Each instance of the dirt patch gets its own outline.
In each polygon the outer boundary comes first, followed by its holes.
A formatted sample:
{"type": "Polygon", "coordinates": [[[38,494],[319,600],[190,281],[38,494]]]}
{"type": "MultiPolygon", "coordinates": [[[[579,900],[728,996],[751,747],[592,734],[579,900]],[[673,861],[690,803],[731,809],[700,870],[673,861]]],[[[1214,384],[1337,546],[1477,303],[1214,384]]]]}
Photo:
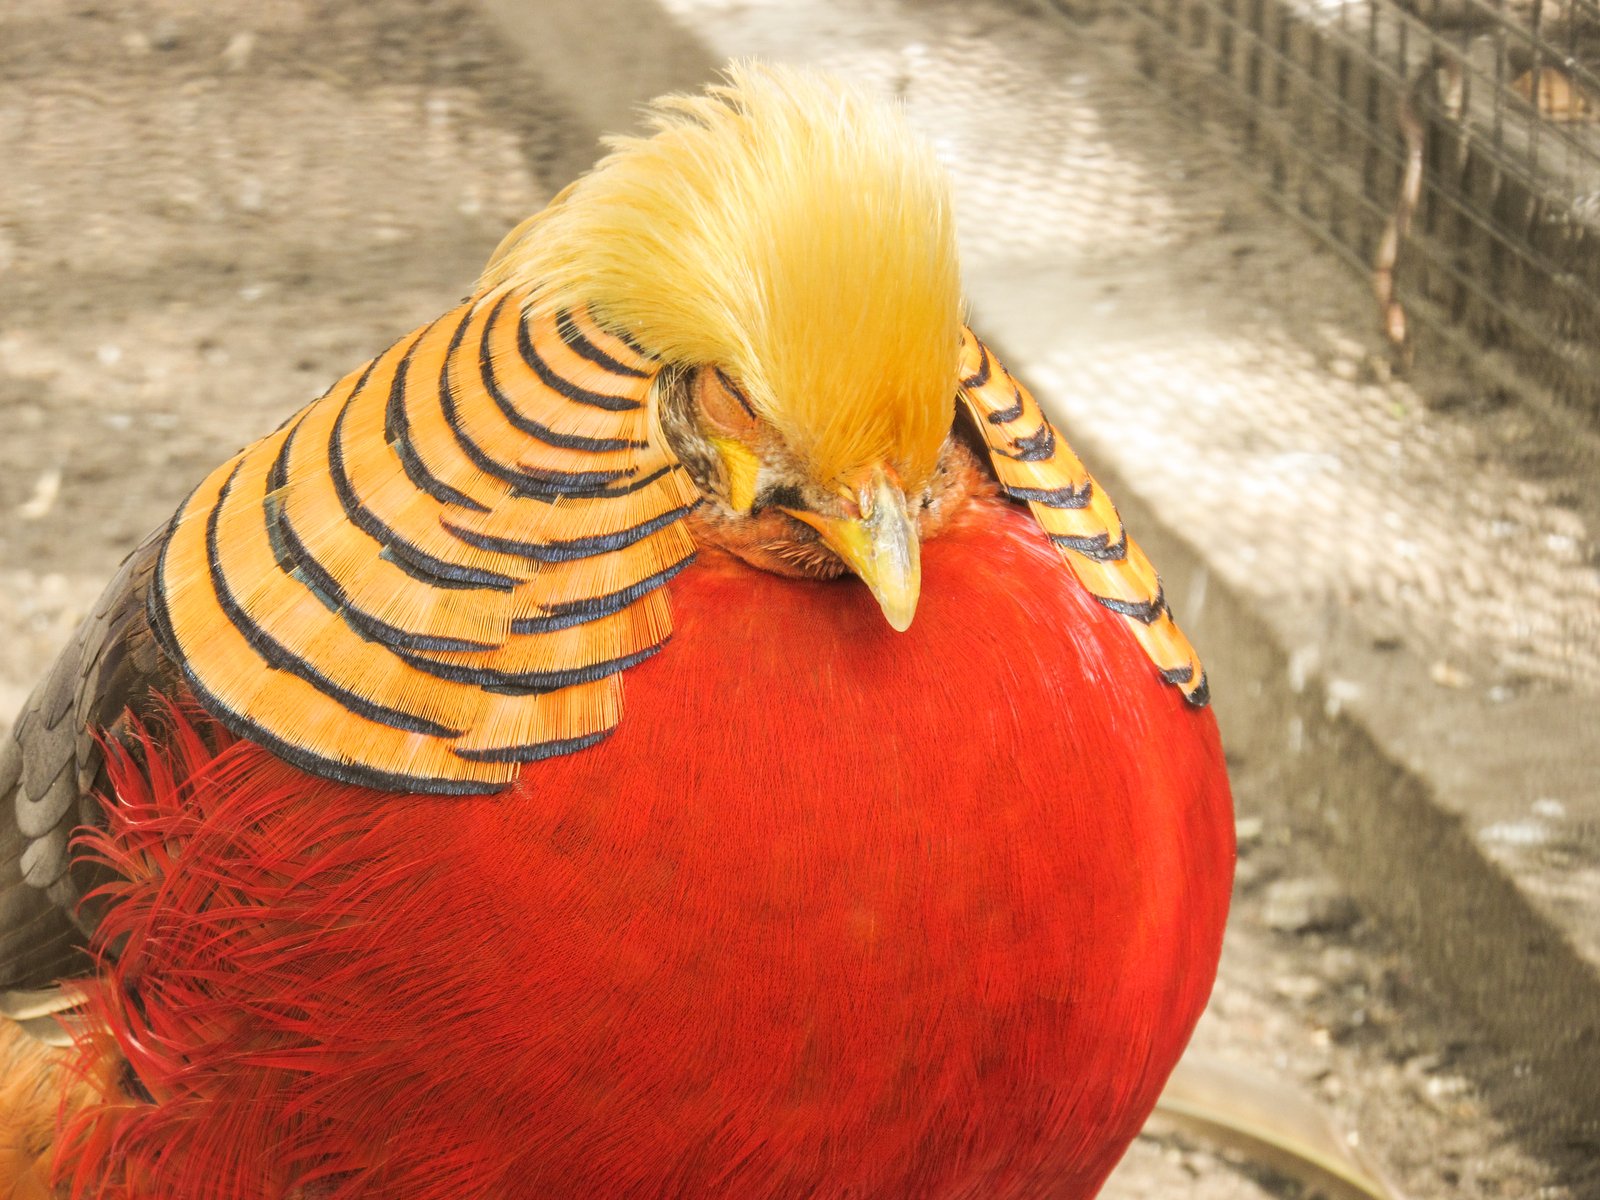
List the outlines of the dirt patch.
{"type": "Polygon", "coordinates": [[[449,4],[181,3],[65,6],[47,1],[10,6],[0,30],[0,160],[6,164],[0,223],[0,508],[10,518],[0,525],[0,699],[9,713],[124,552],[161,521],[211,468],[378,351],[470,290],[476,271],[506,229],[545,200],[537,165],[581,136],[468,7],[449,4]]]}

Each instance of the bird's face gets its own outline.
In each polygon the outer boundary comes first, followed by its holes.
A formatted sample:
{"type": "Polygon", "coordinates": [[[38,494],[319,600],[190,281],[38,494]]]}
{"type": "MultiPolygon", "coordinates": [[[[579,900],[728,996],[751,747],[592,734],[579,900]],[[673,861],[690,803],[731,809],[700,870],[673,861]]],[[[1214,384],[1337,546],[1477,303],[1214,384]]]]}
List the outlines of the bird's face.
{"type": "Polygon", "coordinates": [[[806,73],[739,67],[729,71],[729,85],[657,106],[654,137],[613,141],[613,153],[498,250],[485,281],[536,280],[544,311],[583,307],[663,365],[653,405],[673,452],[694,476],[706,501],[692,520],[698,544],[722,547],[760,568],[814,578],[853,572],[872,590],[895,630],[911,624],[920,585],[920,547],[968,484],[965,451],[951,440],[962,324],[959,266],[948,180],[934,153],[896,110],[836,82],[806,73]]]}
{"type": "Polygon", "coordinates": [[[899,632],[910,627],[919,597],[921,542],[939,531],[983,481],[978,461],[961,437],[947,437],[931,474],[908,484],[905,470],[885,456],[876,456],[821,482],[815,464],[757,411],[740,384],[725,368],[703,367],[676,374],[666,385],[661,408],[665,432],[677,455],[699,484],[706,501],[693,518],[698,542],[722,548],[758,568],[793,577],[825,579],[852,572],[874,593],[889,624],[899,632]]]}

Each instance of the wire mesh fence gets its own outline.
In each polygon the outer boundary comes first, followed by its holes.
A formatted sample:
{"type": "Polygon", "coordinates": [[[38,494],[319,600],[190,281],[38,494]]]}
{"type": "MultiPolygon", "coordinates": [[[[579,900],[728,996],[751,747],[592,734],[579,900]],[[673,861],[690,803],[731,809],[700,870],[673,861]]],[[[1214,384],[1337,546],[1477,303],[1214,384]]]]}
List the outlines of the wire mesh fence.
{"type": "MultiPolygon", "coordinates": [[[[1577,412],[1600,424],[1600,65],[1600,0],[1126,0],[1142,25],[1142,67],[1184,113],[1221,126],[1270,194],[1370,277],[1377,317],[1402,363],[1409,363],[1420,338],[1427,354],[1436,335],[1538,379],[1577,412]]],[[[1093,0],[1056,0],[1057,5],[1080,17],[1093,0]]]]}

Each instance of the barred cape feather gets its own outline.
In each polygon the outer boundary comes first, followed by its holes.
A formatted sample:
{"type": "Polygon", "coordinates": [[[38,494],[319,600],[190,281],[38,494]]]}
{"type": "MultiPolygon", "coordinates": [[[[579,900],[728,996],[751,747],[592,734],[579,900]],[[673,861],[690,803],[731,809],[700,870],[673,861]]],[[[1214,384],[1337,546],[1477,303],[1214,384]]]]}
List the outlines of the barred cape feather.
{"type": "Polygon", "coordinates": [[[577,310],[529,318],[527,288],[502,287],[475,298],[401,341],[210,475],[181,507],[167,536],[151,595],[151,624],[207,709],[240,734],[317,773],[367,786],[450,793],[491,792],[515,779],[521,764],[588,746],[615,727],[620,715],[620,673],[661,648],[671,630],[662,585],[693,556],[694,544],[681,523],[700,495],[661,437],[653,397],[660,366],[577,310]]]}
{"type": "Polygon", "coordinates": [[[592,746],[621,720],[622,674],[662,648],[672,629],[663,586],[695,552],[682,520],[702,498],[661,430],[659,385],[665,371],[711,364],[729,373],[819,482],[887,460],[913,495],[932,472],[963,396],[1011,496],[1029,504],[1086,588],[1125,618],[1164,676],[1202,704],[1205,677],[1171,616],[1157,578],[1110,504],[1026,394],[960,323],[959,282],[946,182],[930,151],[895,110],[835,81],[803,72],[741,67],[705,95],[658,102],[653,138],[616,140],[613,154],[501,246],[476,297],[398,343],[207,477],[173,519],[151,593],[151,625],[205,707],[234,730],[313,772],[364,786],[454,794],[495,791],[513,781],[524,764],[592,746]]]}
{"type": "Polygon", "coordinates": [[[1209,701],[1209,685],[1197,653],[1175,622],[1159,576],[1139,545],[1130,537],[1111,499],[1045,416],[1027,388],[1014,378],[970,329],[963,330],[961,394],[987,447],[1003,493],[1027,505],[1078,580],[1101,604],[1120,615],[1166,682],[1178,686],[1192,705],[1203,706],[1209,701]]]}

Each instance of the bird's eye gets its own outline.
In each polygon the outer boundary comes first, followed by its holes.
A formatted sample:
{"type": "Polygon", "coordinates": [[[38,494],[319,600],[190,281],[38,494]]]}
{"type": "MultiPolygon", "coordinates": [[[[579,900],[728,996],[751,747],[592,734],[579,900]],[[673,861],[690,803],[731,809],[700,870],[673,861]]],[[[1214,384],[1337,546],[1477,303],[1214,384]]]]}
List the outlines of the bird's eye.
{"type": "Polygon", "coordinates": [[[698,373],[695,383],[695,400],[703,421],[711,432],[728,436],[747,437],[758,430],[760,421],[747,395],[737,381],[720,368],[703,368],[698,373]]]}

